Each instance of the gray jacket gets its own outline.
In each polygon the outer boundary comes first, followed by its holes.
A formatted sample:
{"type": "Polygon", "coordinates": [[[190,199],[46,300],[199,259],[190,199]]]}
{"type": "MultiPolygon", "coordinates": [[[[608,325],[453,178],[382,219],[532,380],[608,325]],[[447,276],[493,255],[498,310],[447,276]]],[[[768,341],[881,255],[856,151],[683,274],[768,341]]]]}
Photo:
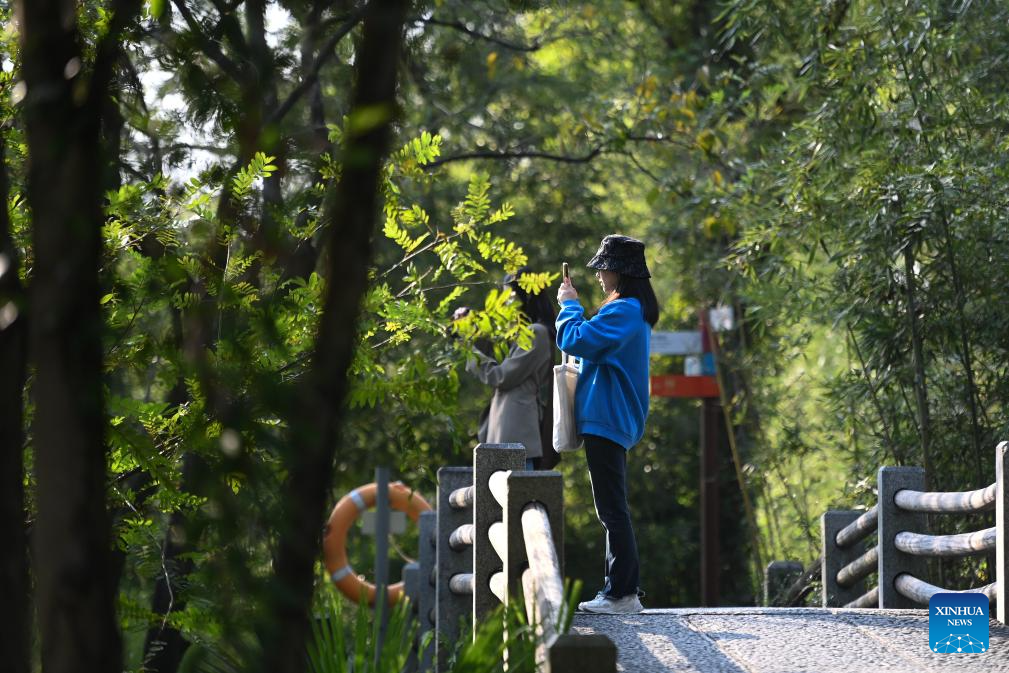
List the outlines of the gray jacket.
{"type": "Polygon", "coordinates": [[[475,353],[476,359],[471,359],[467,364],[467,370],[495,390],[490,406],[490,410],[479,430],[478,441],[489,443],[520,443],[525,446],[528,458],[542,457],[542,449],[539,428],[539,411],[538,394],[542,385],[548,381],[552,373],[553,361],[552,343],[547,328],[539,323],[532,323],[534,337],[532,347],[528,352],[513,344],[507,357],[500,363],[480,353],[475,353]]]}

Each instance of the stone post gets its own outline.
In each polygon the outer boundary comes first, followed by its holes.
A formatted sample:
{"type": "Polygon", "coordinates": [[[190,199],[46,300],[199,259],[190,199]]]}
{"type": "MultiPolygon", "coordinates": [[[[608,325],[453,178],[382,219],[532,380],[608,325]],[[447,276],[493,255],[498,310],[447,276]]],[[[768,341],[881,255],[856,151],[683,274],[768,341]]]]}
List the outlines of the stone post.
{"type": "Polygon", "coordinates": [[[456,552],[449,547],[449,538],[454,530],[464,524],[473,523],[473,508],[457,509],[450,505],[449,496],[455,490],[473,484],[473,469],[469,467],[443,467],[438,470],[437,527],[435,606],[436,616],[435,650],[436,670],[444,670],[448,660],[448,655],[453,649],[460,633],[459,622],[469,617],[471,610],[471,597],[454,594],[449,589],[449,581],[453,575],[472,572],[473,555],[468,552],[456,552]]]}
{"type": "Polygon", "coordinates": [[[617,673],[617,648],[609,638],[602,634],[586,635],[567,634],[557,638],[549,650],[546,673],[617,673]]]}
{"type": "Polygon", "coordinates": [[[827,510],[821,517],[821,536],[823,552],[821,564],[822,607],[841,607],[865,594],[865,583],[864,579],[847,588],[841,587],[837,581],[837,574],[844,566],[858,558],[865,552],[865,543],[864,539],[842,548],[837,545],[835,539],[838,532],[860,517],[862,512],[854,510],[827,510]]]}
{"type": "Polygon", "coordinates": [[[997,603],[996,614],[998,621],[1003,624],[1007,624],[1007,602],[1009,602],[1009,547],[1009,493],[1009,442],[1000,442],[996,449],[996,463],[995,467],[996,479],[996,560],[997,603]]]}
{"type": "Polygon", "coordinates": [[[526,472],[511,472],[507,481],[506,507],[503,513],[503,520],[507,536],[506,557],[504,561],[506,584],[506,603],[520,595],[522,572],[528,565],[521,520],[523,508],[531,502],[538,502],[546,508],[559,564],[560,577],[564,577],[563,566],[563,528],[564,524],[563,503],[563,479],[561,473],[554,471],[542,471],[526,472]]]}
{"type": "Polygon", "coordinates": [[[901,595],[895,587],[894,580],[898,574],[906,572],[924,581],[928,581],[925,558],[908,554],[897,549],[895,545],[895,535],[903,531],[925,533],[926,522],[923,513],[905,511],[898,508],[894,500],[895,493],[902,489],[924,491],[924,469],[920,467],[885,467],[878,469],[878,537],[879,553],[878,562],[879,608],[921,608],[917,603],[901,595]]]}
{"type": "Polygon", "coordinates": [[[763,601],[764,606],[770,607],[776,597],[786,590],[802,573],[804,569],[801,563],[796,561],[770,561],[764,570],[763,601]]]}
{"type": "Polygon", "coordinates": [[[490,491],[489,480],[492,474],[498,471],[520,470],[524,469],[526,452],[522,444],[479,444],[474,451],[473,483],[475,487],[473,510],[474,535],[473,556],[474,589],[472,599],[472,614],[475,633],[480,620],[500,602],[490,589],[490,577],[504,567],[491,544],[488,534],[491,524],[503,520],[502,509],[490,491]]]}

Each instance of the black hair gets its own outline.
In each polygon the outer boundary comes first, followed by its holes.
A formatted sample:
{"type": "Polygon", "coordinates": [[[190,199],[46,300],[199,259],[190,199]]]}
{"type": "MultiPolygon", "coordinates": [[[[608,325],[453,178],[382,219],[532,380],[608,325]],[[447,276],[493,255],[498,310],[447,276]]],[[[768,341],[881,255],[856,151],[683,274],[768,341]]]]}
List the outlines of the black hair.
{"type": "Polygon", "coordinates": [[[531,323],[539,322],[546,327],[552,343],[556,338],[556,330],[555,323],[556,315],[553,304],[547,296],[546,292],[542,291],[537,294],[530,294],[519,286],[518,278],[527,273],[532,273],[529,268],[523,267],[506,283],[519,300],[521,309],[531,323]]]}
{"type": "Polygon", "coordinates": [[[649,278],[639,278],[619,274],[618,286],[611,298],[637,298],[641,305],[644,320],[654,327],[659,318],[659,311],[658,302],[649,278]]]}

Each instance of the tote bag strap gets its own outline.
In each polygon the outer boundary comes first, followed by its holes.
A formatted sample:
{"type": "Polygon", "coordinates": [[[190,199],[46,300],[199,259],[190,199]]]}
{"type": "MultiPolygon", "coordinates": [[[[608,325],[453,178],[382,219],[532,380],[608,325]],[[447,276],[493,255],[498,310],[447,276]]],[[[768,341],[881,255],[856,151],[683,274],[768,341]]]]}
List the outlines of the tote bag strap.
{"type": "Polygon", "coordinates": [[[574,356],[562,351],[562,365],[571,364],[575,364],[579,372],[581,371],[582,367],[583,358],[578,357],[574,356]]]}

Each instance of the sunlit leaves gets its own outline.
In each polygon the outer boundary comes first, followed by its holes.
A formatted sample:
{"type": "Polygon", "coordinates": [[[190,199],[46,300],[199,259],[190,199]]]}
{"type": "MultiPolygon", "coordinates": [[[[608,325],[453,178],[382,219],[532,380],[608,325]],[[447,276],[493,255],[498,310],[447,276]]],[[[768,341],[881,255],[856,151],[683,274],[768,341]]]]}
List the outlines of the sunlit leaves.
{"type": "Polygon", "coordinates": [[[242,199],[249,195],[255,182],[271,175],[277,168],[273,163],[274,157],[266,155],[262,152],[257,152],[248,165],[240,169],[232,179],[231,192],[235,198],[242,199]]]}
{"type": "Polygon", "coordinates": [[[440,156],[442,140],[440,136],[425,131],[404,145],[395,156],[396,162],[403,171],[409,173],[414,173],[417,169],[430,163],[440,156]]]}
{"type": "MultiPolygon", "coordinates": [[[[458,381],[456,371],[477,339],[492,339],[496,351],[503,356],[512,341],[531,346],[531,332],[507,292],[489,291],[482,309],[472,309],[465,318],[451,322],[455,304],[480,278],[514,271],[528,261],[521,247],[494,232],[496,226],[514,215],[507,203],[494,209],[489,178],[480,172],[471,176],[465,198],[451,212],[451,222],[435,222],[421,206],[401,202],[402,193],[394,179],[400,174],[424,178],[414,168],[439,156],[440,137],[425,133],[404,145],[387,171],[384,234],[402,250],[402,260],[380,275],[385,281],[374,285],[367,295],[361,332],[364,348],[359,349],[352,368],[355,376],[351,394],[352,407],[373,407],[381,402],[399,404],[409,410],[441,413],[456,406],[458,381]],[[422,334],[425,351],[409,350],[422,334]],[[438,298],[435,306],[428,300],[438,298]]],[[[549,274],[538,274],[525,281],[532,286],[543,286],[550,281],[549,274]]]]}
{"type": "Polygon", "coordinates": [[[488,214],[490,207],[490,201],[488,194],[490,187],[489,177],[483,173],[477,173],[471,179],[468,188],[466,197],[460,208],[461,219],[465,218],[468,222],[481,221],[488,214]]]}
{"type": "Polygon", "coordinates": [[[521,248],[513,242],[507,240],[503,237],[485,233],[477,241],[477,248],[481,256],[485,259],[503,265],[507,271],[513,272],[527,263],[527,258],[521,248]]]}
{"type": "Polygon", "coordinates": [[[416,204],[407,209],[402,209],[386,217],[384,228],[385,236],[395,241],[408,254],[412,252],[430,237],[429,218],[426,212],[416,204]],[[414,238],[410,235],[409,228],[423,227],[429,229],[414,238]]]}
{"type": "Polygon", "coordinates": [[[556,282],[560,277],[560,273],[548,272],[541,273],[523,273],[518,279],[519,286],[526,292],[533,295],[536,295],[545,290],[556,282]]]}
{"type": "Polygon", "coordinates": [[[485,298],[483,308],[479,310],[471,310],[468,315],[454,322],[453,330],[467,342],[473,342],[482,337],[495,337],[495,354],[499,359],[503,359],[511,343],[517,343],[519,347],[528,350],[532,344],[532,334],[528,326],[527,318],[519,311],[517,305],[511,301],[511,289],[499,290],[489,290],[485,298]]]}
{"type": "Polygon", "coordinates": [[[453,288],[439,303],[435,310],[436,315],[446,315],[457,301],[467,292],[468,288],[461,285],[453,288]]]}

